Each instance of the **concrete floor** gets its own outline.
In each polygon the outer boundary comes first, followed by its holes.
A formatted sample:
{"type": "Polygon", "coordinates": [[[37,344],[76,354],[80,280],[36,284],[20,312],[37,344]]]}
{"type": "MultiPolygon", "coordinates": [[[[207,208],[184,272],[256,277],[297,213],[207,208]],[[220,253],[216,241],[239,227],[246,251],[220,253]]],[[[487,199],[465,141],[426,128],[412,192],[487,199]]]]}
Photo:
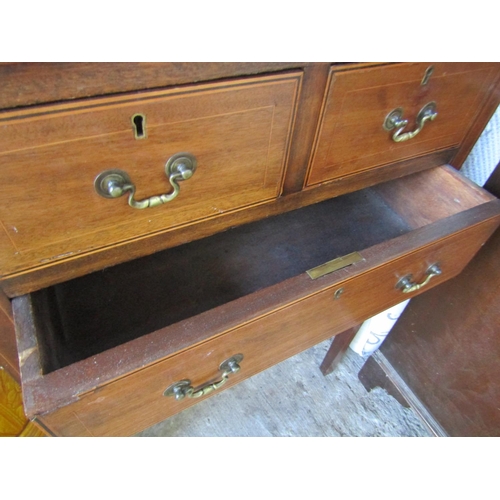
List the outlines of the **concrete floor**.
{"type": "Polygon", "coordinates": [[[188,437],[329,437],[352,436],[431,436],[429,432],[412,410],[403,407],[385,391],[379,388],[367,392],[356,376],[363,364],[363,358],[349,350],[336,371],[326,377],[321,374],[319,366],[330,344],[326,341],[263,372],[226,391],[220,393],[140,433],[139,437],[167,436],[188,437]]]}

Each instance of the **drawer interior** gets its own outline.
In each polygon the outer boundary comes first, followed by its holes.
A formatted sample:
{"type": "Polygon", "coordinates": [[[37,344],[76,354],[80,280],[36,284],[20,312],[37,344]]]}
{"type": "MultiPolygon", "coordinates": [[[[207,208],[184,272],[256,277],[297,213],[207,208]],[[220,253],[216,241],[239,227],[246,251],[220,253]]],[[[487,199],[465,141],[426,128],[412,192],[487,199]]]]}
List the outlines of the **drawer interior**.
{"type": "Polygon", "coordinates": [[[491,196],[462,178],[450,167],[441,167],[242,226],[202,239],[97,272],[35,292],[31,296],[43,372],[46,374],[124,343],[294,277],[328,261],[355,251],[360,251],[409,232],[414,229],[490,200],[491,196]]]}
{"type": "Polygon", "coordinates": [[[51,340],[50,356],[45,356],[44,371],[49,372],[120,344],[285,280],[342,255],[360,250],[407,232],[410,228],[400,216],[373,190],[367,189],[243,226],[119,265],[41,290],[31,295],[42,338],[51,340]]]}

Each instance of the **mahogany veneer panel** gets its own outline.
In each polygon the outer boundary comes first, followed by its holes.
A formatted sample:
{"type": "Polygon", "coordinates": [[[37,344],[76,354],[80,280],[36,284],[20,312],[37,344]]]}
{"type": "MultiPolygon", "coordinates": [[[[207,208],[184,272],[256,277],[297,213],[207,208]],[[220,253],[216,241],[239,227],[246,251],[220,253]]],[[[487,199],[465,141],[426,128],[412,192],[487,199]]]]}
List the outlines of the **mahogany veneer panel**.
{"type": "MultiPolygon", "coordinates": [[[[498,408],[500,397],[500,302],[499,298],[500,286],[500,233],[498,229],[460,275],[412,301],[394,327],[390,335],[381,347],[381,351],[410,389],[449,436],[500,436],[500,415],[498,408]]],[[[497,167],[485,185],[485,189],[500,196],[500,166],[497,167]]]]}
{"type": "MultiPolygon", "coordinates": [[[[458,274],[500,223],[500,201],[464,180],[450,167],[433,168],[463,154],[494,104],[493,86],[499,74],[499,64],[437,63],[427,86],[419,85],[427,64],[233,63],[22,64],[0,63],[4,86],[0,102],[0,165],[2,173],[0,220],[1,287],[13,304],[25,410],[60,435],[129,435],[199,401],[165,398],[162,390],[179,379],[190,378],[195,386],[218,378],[218,363],[239,351],[245,355],[241,371],[229,377],[231,385],[350,327],[407,297],[395,285],[401,277],[411,273],[420,282],[431,264],[438,263],[443,271],[413,297],[458,274]],[[95,175],[111,167],[127,170],[136,186],[138,200],[170,190],[163,168],[167,157],[188,150],[198,158],[198,169],[192,178],[182,183],[179,198],[158,208],[139,211],[128,207],[126,197],[108,200],[93,192],[95,175]],[[438,118],[408,143],[395,144],[381,125],[389,111],[401,105],[410,121],[429,100],[437,101],[438,118]],[[312,281],[304,270],[357,249],[365,260],[312,281]],[[145,113],[147,139],[136,140],[130,123],[133,113],[145,113]]],[[[0,351],[12,358],[12,342],[4,335],[0,351]]]]}
{"type": "MultiPolygon", "coordinates": [[[[459,271],[498,225],[500,202],[486,193],[474,200],[474,196],[461,206],[455,199],[457,186],[465,184],[452,167],[440,167],[451,174],[444,175],[449,186],[442,186],[443,197],[438,202],[440,209],[436,211],[437,218],[420,227],[395,237],[361,251],[365,260],[316,280],[311,280],[303,271],[301,262],[298,267],[291,266],[292,276],[296,272],[301,273],[287,279],[288,274],[276,276],[284,281],[271,285],[268,279],[269,269],[259,261],[265,256],[258,252],[246,264],[260,268],[265,281],[246,282],[242,274],[244,268],[241,262],[239,279],[228,281],[236,286],[240,285],[250,294],[203,312],[191,311],[192,316],[162,329],[45,375],[41,375],[42,366],[55,361],[48,359],[55,351],[54,335],[58,335],[56,330],[40,328],[40,324],[46,325],[50,309],[45,307],[38,310],[33,297],[25,296],[13,300],[18,333],[18,340],[26,406],[31,415],[45,412],[72,401],[83,393],[156,362],[164,358],[183,351],[233,329],[343,282],[347,279],[368,274],[389,262],[404,258],[393,275],[379,281],[374,281],[377,291],[367,287],[367,300],[378,309],[360,313],[370,315],[401,301],[405,296],[394,286],[403,275],[412,274],[419,282],[431,264],[439,263],[444,274],[432,279],[430,286],[447,279],[459,271]],[[265,287],[253,292],[255,284],[265,287]]],[[[373,246],[373,235],[379,233],[381,221],[374,226],[368,217],[368,226],[372,226],[370,239],[373,246]]],[[[413,205],[418,209],[419,191],[405,189],[415,200],[413,205]]],[[[394,192],[405,190],[404,183],[393,180],[394,192]]],[[[432,178],[432,172],[426,171],[414,176],[432,178]]],[[[120,300],[102,306],[119,308],[120,308],[120,300]]],[[[292,217],[288,222],[299,235],[302,231],[294,227],[292,214],[285,214],[292,217]]],[[[300,327],[307,332],[312,326],[304,322],[300,327]]],[[[177,297],[166,297],[165,307],[177,297]]],[[[339,327],[341,332],[351,326],[342,323],[339,327]]],[[[364,303],[359,295],[354,303],[364,303]]],[[[334,210],[330,212],[332,219],[338,215],[334,210]]],[[[317,236],[310,241],[312,245],[319,240],[317,236]]],[[[364,319],[355,315],[357,324],[364,319]]],[[[359,244],[359,235],[351,241],[359,244]]],[[[125,309],[131,312],[132,302],[125,309]]],[[[326,225],[320,220],[318,227],[326,225]]],[[[238,257],[238,253],[233,253],[232,258],[238,257]]],[[[357,192],[353,199],[362,194],[357,192]]],[[[366,230],[361,224],[360,231],[366,230]]],[[[252,255],[244,252],[239,255],[252,255]]]]}
{"type": "MultiPolygon", "coordinates": [[[[82,63],[62,62],[52,63],[0,63],[0,78],[4,84],[0,96],[0,108],[4,109],[101,95],[106,95],[134,91],[141,89],[150,89],[250,75],[267,73],[293,69],[302,69],[306,71],[328,63],[296,62],[150,62],[96,63],[88,62],[82,63]]],[[[380,63],[349,63],[350,67],[375,65],[380,63]]]]}
{"type": "Polygon", "coordinates": [[[6,113],[0,115],[0,167],[2,171],[0,220],[4,226],[0,234],[1,274],[7,275],[167,229],[171,229],[246,207],[271,201],[280,195],[301,75],[296,73],[202,85],[169,90],[76,102],[6,113]],[[186,151],[192,153],[198,159],[198,167],[192,178],[181,183],[181,194],[167,205],[141,210],[128,207],[126,195],[116,199],[105,199],[94,191],[94,180],[98,174],[111,168],[127,171],[137,188],[136,200],[173,191],[164,172],[164,164],[173,154],[186,151]],[[146,138],[136,140],[130,118],[138,112],[146,116],[146,138]]]}
{"type": "Polygon", "coordinates": [[[43,421],[62,436],[72,431],[74,419],[91,435],[127,435],[137,432],[195,404],[197,400],[187,398],[179,401],[163,395],[163,391],[173,383],[189,377],[195,387],[208,381],[217,379],[219,363],[235,354],[244,353],[240,371],[232,376],[224,388],[228,387],[357,324],[363,319],[379,312],[401,300],[401,291],[393,287],[398,277],[410,270],[419,277],[424,273],[429,261],[440,262],[445,275],[437,278],[436,284],[459,273],[471,255],[491,232],[491,224],[483,224],[443,239],[424,249],[371,270],[346,281],[342,280],[335,285],[296,303],[289,305],[207,342],[187,350],[99,389],[72,404],[44,417],[43,421]],[[341,284],[345,291],[339,300],[334,300],[334,291],[341,284]]]}
{"type": "Polygon", "coordinates": [[[500,283],[500,234],[498,230],[460,276],[434,289],[411,303],[391,332],[390,336],[381,348],[384,355],[418,398],[450,436],[500,436],[500,417],[498,406],[500,399],[500,303],[498,294],[500,283]]]}
{"type": "Polygon", "coordinates": [[[434,71],[426,85],[421,85],[424,74],[431,63],[407,63],[383,67],[378,67],[339,72],[332,68],[328,88],[306,185],[310,186],[380,165],[389,163],[434,150],[460,144],[488,97],[498,75],[498,64],[432,63],[434,71]],[[404,132],[416,129],[415,119],[421,108],[431,101],[436,102],[438,114],[434,121],[426,123],[422,131],[410,140],[397,143],[392,140],[393,131],[384,130],[383,125],[388,114],[397,108],[404,108],[403,118],[410,120],[404,132]]]}
{"type": "Polygon", "coordinates": [[[106,267],[147,255],[191,241],[200,239],[236,226],[310,205],[324,200],[413,173],[428,170],[448,162],[453,155],[455,149],[447,149],[432,154],[410,159],[395,165],[385,166],[368,170],[359,174],[338,179],[314,189],[310,189],[280,197],[273,202],[248,207],[243,210],[230,212],[189,225],[182,226],[172,231],[161,231],[112,246],[81,254],[70,256],[59,261],[54,261],[29,270],[4,277],[1,283],[6,294],[10,297],[15,297],[75,278],[106,267]]]}

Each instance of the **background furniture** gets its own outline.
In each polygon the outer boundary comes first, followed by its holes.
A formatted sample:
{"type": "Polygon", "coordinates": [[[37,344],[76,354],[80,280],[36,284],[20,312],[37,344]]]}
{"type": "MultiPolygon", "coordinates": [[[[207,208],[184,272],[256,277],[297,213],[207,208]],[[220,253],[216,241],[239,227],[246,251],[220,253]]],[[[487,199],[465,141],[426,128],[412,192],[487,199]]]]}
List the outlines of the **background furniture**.
{"type": "MultiPolygon", "coordinates": [[[[500,357],[500,265],[500,233],[498,229],[460,275],[426,294],[412,300],[380,349],[380,355],[368,360],[358,376],[368,389],[379,384],[396,391],[425,418],[429,426],[438,435],[463,436],[500,436],[500,414],[498,408],[500,397],[500,370],[498,361],[500,357]]],[[[498,165],[484,187],[494,194],[500,197],[500,168],[498,165]]]]}
{"type": "Polygon", "coordinates": [[[47,435],[46,432],[35,423],[29,420],[24,413],[21,390],[20,386],[6,370],[0,367],[0,437],[43,437],[47,435]]]}

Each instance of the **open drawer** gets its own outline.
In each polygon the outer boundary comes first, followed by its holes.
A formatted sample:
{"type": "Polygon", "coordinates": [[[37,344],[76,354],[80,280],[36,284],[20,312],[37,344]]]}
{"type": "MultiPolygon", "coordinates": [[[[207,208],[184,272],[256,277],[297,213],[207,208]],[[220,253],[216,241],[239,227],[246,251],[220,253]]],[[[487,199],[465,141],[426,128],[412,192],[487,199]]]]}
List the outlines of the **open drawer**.
{"type": "Polygon", "coordinates": [[[443,166],[253,223],[13,299],[26,414],[38,417],[58,435],[130,435],[154,424],[199,401],[351,327],[377,313],[458,274],[500,223],[500,201],[464,178],[450,166],[443,166]],[[317,267],[338,258],[332,266],[317,267]]]}

